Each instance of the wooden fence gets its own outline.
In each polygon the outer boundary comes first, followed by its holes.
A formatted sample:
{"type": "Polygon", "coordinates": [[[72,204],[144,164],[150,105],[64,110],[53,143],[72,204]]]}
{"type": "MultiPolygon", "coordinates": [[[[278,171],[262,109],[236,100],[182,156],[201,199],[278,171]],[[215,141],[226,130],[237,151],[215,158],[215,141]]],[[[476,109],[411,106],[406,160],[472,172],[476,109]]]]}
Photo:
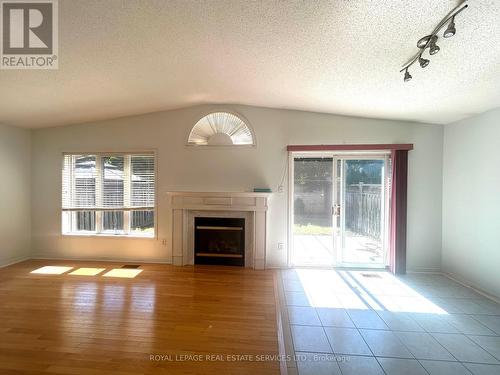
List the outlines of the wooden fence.
{"type": "Polygon", "coordinates": [[[346,191],[345,202],[345,224],[346,230],[362,235],[368,236],[376,239],[380,239],[381,233],[381,220],[382,216],[381,197],[381,185],[360,185],[350,185],[346,191]]]}
{"type": "MultiPolygon", "coordinates": [[[[131,227],[135,229],[153,228],[154,224],[154,211],[131,211],[131,227]]],[[[122,230],[124,227],[124,220],[123,211],[107,211],[103,213],[103,226],[104,230],[122,230]]],[[[96,219],[94,211],[78,211],[76,214],[76,230],[92,231],[96,231],[96,219]]]]}

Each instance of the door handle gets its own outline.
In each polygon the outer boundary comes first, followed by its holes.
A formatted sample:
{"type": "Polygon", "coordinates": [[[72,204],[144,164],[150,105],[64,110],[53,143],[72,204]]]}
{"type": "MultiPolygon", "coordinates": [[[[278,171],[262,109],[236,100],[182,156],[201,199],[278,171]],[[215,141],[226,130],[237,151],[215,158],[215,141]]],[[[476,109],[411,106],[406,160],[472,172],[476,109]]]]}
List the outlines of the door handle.
{"type": "Polygon", "coordinates": [[[340,216],[340,205],[337,204],[332,207],[332,214],[335,216],[340,216]]]}

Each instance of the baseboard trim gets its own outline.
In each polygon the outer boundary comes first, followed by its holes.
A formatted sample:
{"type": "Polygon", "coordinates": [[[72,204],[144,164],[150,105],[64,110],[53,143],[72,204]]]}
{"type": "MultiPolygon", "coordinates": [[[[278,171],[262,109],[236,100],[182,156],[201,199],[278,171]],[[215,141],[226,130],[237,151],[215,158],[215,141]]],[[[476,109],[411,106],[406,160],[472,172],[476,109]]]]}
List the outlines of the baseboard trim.
{"type": "Polygon", "coordinates": [[[101,262],[107,262],[130,263],[135,263],[156,264],[172,264],[172,262],[170,261],[151,260],[135,259],[113,258],[85,258],[63,257],[49,257],[37,256],[33,256],[27,259],[38,260],[47,260],[70,261],[78,261],[101,262]]]}
{"type": "Polygon", "coordinates": [[[441,274],[442,272],[443,271],[439,268],[423,268],[421,269],[407,269],[407,273],[410,274],[431,273],[432,274],[441,274]]]}
{"type": "Polygon", "coordinates": [[[475,285],[469,281],[464,279],[457,275],[440,270],[434,270],[431,269],[427,270],[408,270],[407,273],[412,274],[439,274],[446,277],[451,280],[463,286],[468,288],[485,297],[495,302],[500,304],[500,298],[485,291],[475,285]]]}
{"type": "Polygon", "coordinates": [[[468,288],[497,303],[500,304],[500,297],[498,297],[487,292],[477,287],[473,284],[452,273],[442,272],[442,275],[458,283],[463,286],[468,288]]]}
{"type": "Polygon", "coordinates": [[[26,257],[22,257],[9,260],[5,263],[0,264],[0,268],[2,268],[16,264],[30,259],[32,258],[28,256],[26,257]]]}
{"type": "Polygon", "coordinates": [[[183,257],[181,256],[173,256],[172,264],[176,266],[182,266],[183,264],[183,257]]]}

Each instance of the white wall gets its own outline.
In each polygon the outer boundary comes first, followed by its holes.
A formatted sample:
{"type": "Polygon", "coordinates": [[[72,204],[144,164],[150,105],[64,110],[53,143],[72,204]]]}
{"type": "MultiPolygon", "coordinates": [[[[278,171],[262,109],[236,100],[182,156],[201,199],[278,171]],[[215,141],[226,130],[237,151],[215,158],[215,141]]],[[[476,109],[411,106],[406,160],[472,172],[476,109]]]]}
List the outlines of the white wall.
{"type": "Polygon", "coordinates": [[[30,209],[30,188],[31,184],[30,161],[31,146],[30,131],[0,124],[0,267],[28,257],[30,253],[31,220],[30,209]]]}
{"type": "MultiPolygon", "coordinates": [[[[276,192],[287,159],[286,144],[389,143],[415,143],[415,150],[410,152],[408,220],[408,269],[413,270],[436,270],[440,268],[441,228],[442,150],[443,126],[383,120],[363,119],[305,112],[232,105],[228,106],[202,106],[86,124],[37,130],[33,132],[33,181],[36,188],[33,192],[33,241],[34,255],[43,257],[128,259],[171,262],[169,230],[170,219],[167,214],[165,192],[170,190],[225,191],[237,191],[250,190],[254,187],[270,187],[276,192]],[[61,182],[61,152],[66,151],[122,151],[154,148],[158,153],[158,198],[159,240],[103,238],[61,237],[60,232],[61,182]],[[227,149],[204,149],[185,146],[188,134],[194,123],[205,114],[213,109],[228,109],[242,114],[254,128],[257,138],[257,148],[227,149]],[[163,238],[167,240],[167,246],[162,245],[163,238]]],[[[286,250],[277,250],[278,242],[286,242],[287,194],[274,194],[270,203],[267,266],[279,266],[286,264],[286,250]]]]}
{"type": "Polygon", "coordinates": [[[489,293],[500,297],[500,131],[500,108],[456,123],[445,126],[443,174],[443,235],[442,256],[443,270],[489,293]]]}

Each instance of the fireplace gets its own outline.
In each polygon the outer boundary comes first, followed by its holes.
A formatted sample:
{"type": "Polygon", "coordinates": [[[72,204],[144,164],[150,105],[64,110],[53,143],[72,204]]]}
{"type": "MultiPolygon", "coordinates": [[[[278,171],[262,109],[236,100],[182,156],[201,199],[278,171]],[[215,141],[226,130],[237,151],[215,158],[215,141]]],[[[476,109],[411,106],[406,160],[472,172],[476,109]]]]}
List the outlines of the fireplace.
{"type": "Polygon", "coordinates": [[[171,233],[172,263],[178,266],[195,264],[195,218],[235,218],[244,220],[244,247],[243,258],[235,258],[246,267],[260,270],[265,269],[266,257],[266,230],[269,193],[253,192],[167,192],[167,204],[171,221],[171,233]]]}
{"type": "Polygon", "coordinates": [[[220,265],[245,266],[245,218],[195,217],[194,220],[195,233],[194,238],[194,264],[201,264],[220,265]]]}

